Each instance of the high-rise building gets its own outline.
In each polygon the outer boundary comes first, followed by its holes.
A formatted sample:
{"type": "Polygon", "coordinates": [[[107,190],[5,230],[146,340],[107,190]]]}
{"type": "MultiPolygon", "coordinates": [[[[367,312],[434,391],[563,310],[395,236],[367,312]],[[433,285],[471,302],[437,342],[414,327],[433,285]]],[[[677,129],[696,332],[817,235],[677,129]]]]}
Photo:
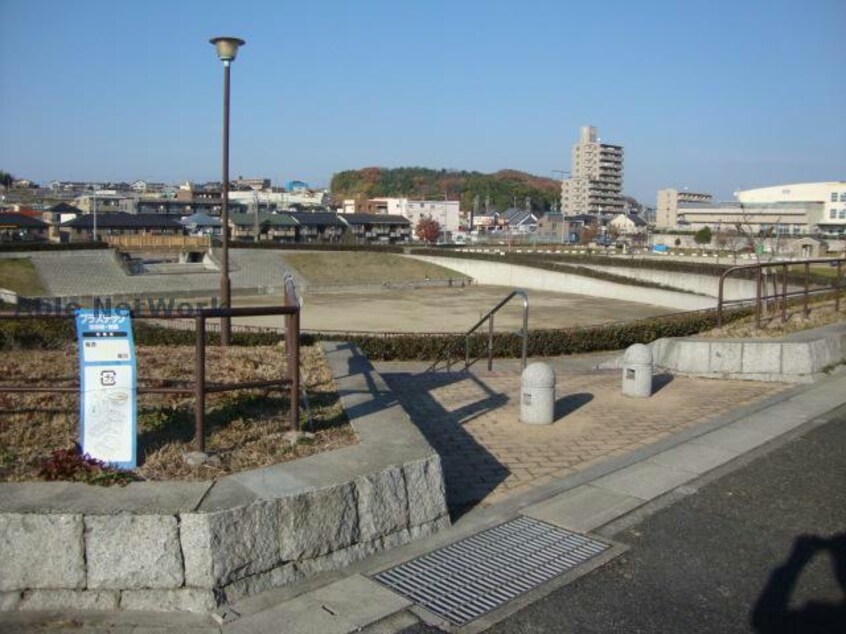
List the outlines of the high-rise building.
{"type": "Polygon", "coordinates": [[[591,126],[583,126],[580,130],[579,142],[573,146],[571,158],[571,177],[562,181],[562,211],[566,214],[593,213],[622,213],[624,209],[622,196],[623,160],[623,147],[599,142],[596,128],[591,126]]]}

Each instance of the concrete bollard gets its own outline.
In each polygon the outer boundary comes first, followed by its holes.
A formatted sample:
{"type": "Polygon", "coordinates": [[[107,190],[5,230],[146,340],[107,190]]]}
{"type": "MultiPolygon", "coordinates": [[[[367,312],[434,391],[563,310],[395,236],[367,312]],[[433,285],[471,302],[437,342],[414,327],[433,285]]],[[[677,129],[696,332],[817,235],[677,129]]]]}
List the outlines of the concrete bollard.
{"type": "Polygon", "coordinates": [[[527,424],[536,424],[540,425],[551,424],[554,419],[555,389],[556,378],[554,372],[546,363],[531,363],[523,372],[521,378],[521,392],[520,421],[527,424]]]}
{"type": "Polygon", "coordinates": [[[648,346],[641,344],[634,344],[627,349],[623,359],[622,382],[622,393],[626,396],[643,398],[652,396],[652,382],[653,366],[652,351],[648,346]]]}

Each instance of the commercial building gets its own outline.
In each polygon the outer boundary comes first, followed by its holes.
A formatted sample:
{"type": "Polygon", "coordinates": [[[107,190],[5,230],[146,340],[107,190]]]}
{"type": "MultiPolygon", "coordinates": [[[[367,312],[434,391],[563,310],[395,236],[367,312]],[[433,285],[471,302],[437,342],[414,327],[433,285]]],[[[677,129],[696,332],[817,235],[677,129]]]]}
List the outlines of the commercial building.
{"type": "Polygon", "coordinates": [[[750,233],[771,232],[782,235],[800,235],[809,234],[829,236],[846,236],[846,181],[835,181],[781,185],[735,192],[736,202],[703,205],[691,203],[678,203],[676,226],[694,230],[707,226],[713,229],[721,227],[739,229],[750,233]]]}
{"type": "Polygon", "coordinates": [[[591,213],[620,213],[624,211],[624,203],[622,197],[623,163],[623,146],[600,143],[595,126],[583,126],[580,130],[579,142],[573,146],[571,157],[571,176],[562,182],[562,212],[566,214],[591,213]]]}
{"type": "Polygon", "coordinates": [[[678,215],[680,205],[694,205],[705,206],[712,204],[712,194],[693,192],[687,190],[669,189],[658,190],[657,197],[655,224],[657,228],[675,228],[678,223],[678,215]]]}

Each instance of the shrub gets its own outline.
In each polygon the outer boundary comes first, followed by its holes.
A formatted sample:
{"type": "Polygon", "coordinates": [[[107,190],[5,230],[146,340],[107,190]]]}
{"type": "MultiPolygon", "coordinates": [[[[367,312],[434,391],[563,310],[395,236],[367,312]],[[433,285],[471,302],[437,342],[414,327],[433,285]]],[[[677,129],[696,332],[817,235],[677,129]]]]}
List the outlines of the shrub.
{"type": "Polygon", "coordinates": [[[39,471],[39,476],[46,480],[53,481],[72,481],[107,486],[115,484],[123,486],[137,479],[132,473],[113,468],[106,463],[87,454],[82,452],[80,445],[75,443],[73,447],[66,449],[57,449],[43,462],[39,471]]]}
{"type": "Polygon", "coordinates": [[[0,252],[46,251],[68,251],[95,250],[110,249],[109,245],[103,242],[56,243],[48,242],[19,242],[15,243],[6,243],[0,244],[0,252]]]}

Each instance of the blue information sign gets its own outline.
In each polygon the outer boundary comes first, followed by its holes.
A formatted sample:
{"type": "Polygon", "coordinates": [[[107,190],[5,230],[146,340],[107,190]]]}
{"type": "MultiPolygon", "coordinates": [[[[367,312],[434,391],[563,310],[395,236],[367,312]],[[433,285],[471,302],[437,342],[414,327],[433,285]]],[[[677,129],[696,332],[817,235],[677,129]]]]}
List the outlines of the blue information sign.
{"type": "Polygon", "coordinates": [[[83,452],[119,468],[134,468],[137,463],[136,361],[130,313],[125,310],[80,309],[75,312],[79,351],[81,396],[80,402],[81,440],[83,452]]]}

